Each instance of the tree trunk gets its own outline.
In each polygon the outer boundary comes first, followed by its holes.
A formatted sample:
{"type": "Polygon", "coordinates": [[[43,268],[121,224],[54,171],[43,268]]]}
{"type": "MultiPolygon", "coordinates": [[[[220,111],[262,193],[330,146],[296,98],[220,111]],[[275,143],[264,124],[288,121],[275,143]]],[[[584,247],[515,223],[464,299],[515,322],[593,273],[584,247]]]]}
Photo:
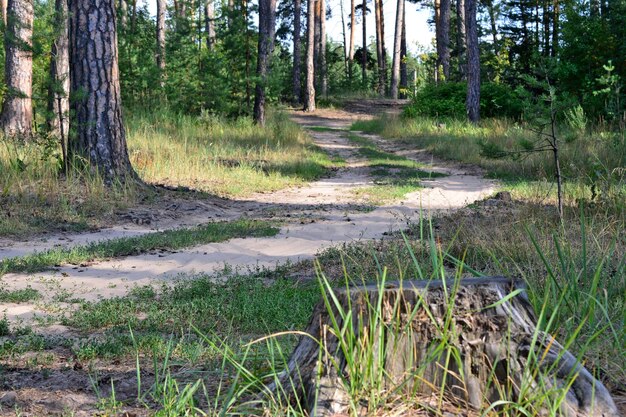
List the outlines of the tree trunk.
{"type": "Polygon", "coordinates": [[[406,57],[407,55],[406,29],[406,8],[405,6],[403,11],[402,26],[401,50],[400,73],[400,87],[401,91],[400,96],[402,98],[406,98],[406,93],[404,93],[408,87],[408,77],[406,57]]]}
{"type": "Polygon", "coordinates": [[[387,59],[385,44],[385,28],[384,11],[384,7],[383,0],[378,0],[379,4],[380,18],[381,42],[382,60],[382,74],[383,94],[386,94],[388,77],[387,70],[387,59]]]}
{"type": "Polygon", "coordinates": [[[376,39],[376,47],[377,69],[378,77],[377,90],[379,95],[384,96],[385,92],[385,87],[383,71],[383,40],[382,27],[381,23],[383,19],[382,14],[380,7],[381,3],[379,0],[374,0],[375,17],[376,39]]]}
{"type": "Polygon", "coordinates": [[[315,18],[316,0],[307,0],[307,40],[306,63],[306,81],[304,107],[304,112],[311,112],[315,111],[315,85],[314,81],[315,77],[314,56],[315,30],[315,18]]]}
{"type": "Polygon", "coordinates": [[[50,134],[61,139],[64,159],[66,159],[65,151],[67,150],[65,140],[69,132],[69,93],[70,89],[69,66],[69,24],[68,5],[67,0],[55,0],[55,28],[56,38],[53,43],[51,49],[50,74],[50,84],[48,92],[47,115],[47,121],[48,129],[50,134]]]}
{"type": "Polygon", "coordinates": [[[0,120],[0,124],[5,135],[25,139],[32,135],[33,116],[32,101],[32,70],[33,66],[32,53],[33,16],[34,12],[33,0],[8,0],[7,9],[7,25],[4,38],[5,48],[5,80],[7,88],[4,99],[0,120]]]}
{"type": "Polygon", "coordinates": [[[258,80],[255,89],[255,101],[253,114],[254,122],[261,126],[265,126],[266,89],[271,56],[273,52],[274,44],[275,24],[276,0],[260,0],[259,7],[259,34],[258,45],[257,68],[257,76],[258,80]]]}
{"type": "Polygon", "coordinates": [[[458,68],[461,80],[466,80],[466,39],[465,16],[465,4],[464,0],[456,0],[456,11],[457,17],[456,21],[457,25],[457,40],[458,62],[458,68]]]}
{"type": "Polygon", "coordinates": [[[119,20],[121,28],[122,29],[126,29],[127,24],[128,10],[128,5],[126,0],[119,0],[119,9],[120,13],[119,20]]]}
{"type": "Polygon", "coordinates": [[[347,45],[347,38],[345,21],[343,0],[340,0],[341,22],[342,25],[343,49],[344,73],[345,71],[346,78],[349,78],[348,69],[347,45]]]}
{"type": "Polygon", "coordinates": [[[349,78],[352,82],[353,70],[354,54],[355,32],[356,19],[355,14],[355,0],[350,0],[351,5],[350,12],[350,38],[348,58],[349,74],[349,78]]]}
{"type": "Polygon", "coordinates": [[[484,410],[497,402],[526,402],[541,416],[547,403],[561,395],[555,387],[567,390],[559,411],[566,416],[618,417],[619,413],[608,391],[564,348],[549,334],[538,329],[532,307],[523,291],[523,284],[503,277],[462,279],[458,285],[451,281],[419,281],[387,282],[382,292],[375,286],[355,287],[333,291],[335,298],[325,295],[328,304],[321,302],[316,307],[306,332],[309,336],[301,338],[279,380],[282,389],[270,384],[270,391],[284,389],[300,398],[312,416],[365,415],[379,415],[375,410],[386,406],[387,415],[413,415],[406,406],[421,405],[422,410],[431,408],[438,415],[448,408],[467,410],[484,410]],[[403,414],[394,411],[391,404],[368,404],[367,398],[357,398],[361,386],[365,396],[373,389],[383,395],[401,399],[403,414]]]}
{"type": "Polygon", "coordinates": [[[159,82],[162,89],[165,84],[166,56],[166,47],[165,26],[166,0],[157,0],[156,32],[157,47],[156,56],[156,61],[159,72],[159,82]]]}
{"type": "Polygon", "coordinates": [[[302,86],[301,85],[301,0],[294,0],[294,18],[293,41],[293,71],[292,75],[293,85],[293,98],[295,103],[301,103],[302,100],[301,95],[302,86]]]}
{"type": "Polygon", "coordinates": [[[321,0],[317,0],[315,1],[314,40],[314,51],[315,85],[316,90],[319,91],[321,90],[321,73],[320,66],[321,44],[321,0]]]}
{"type": "Polygon", "coordinates": [[[367,7],[367,0],[363,0],[362,3],[362,55],[361,59],[362,69],[362,82],[364,87],[367,87],[367,27],[366,23],[367,7]]]}
{"type": "Polygon", "coordinates": [[[70,60],[71,100],[73,134],[70,138],[69,154],[78,156],[87,160],[92,170],[98,172],[108,184],[136,177],[129,160],[122,114],[122,107],[120,91],[115,11],[113,0],[73,0],[70,4],[70,60]]]}
{"type": "Polygon", "coordinates": [[[479,50],[477,24],[477,9],[476,0],[465,0],[465,7],[467,42],[467,58],[468,62],[467,69],[467,74],[468,84],[467,89],[466,108],[468,120],[474,123],[478,122],[480,118],[480,73],[479,50]]]}
{"type": "Polygon", "coordinates": [[[559,25],[560,21],[560,7],[559,0],[553,0],[553,16],[552,41],[551,56],[555,58],[558,50],[558,41],[560,29],[559,25]]]}
{"type": "Polygon", "coordinates": [[[326,48],[326,7],[325,0],[317,0],[320,4],[319,9],[320,7],[320,44],[319,67],[320,75],[321,93],[325,98],[328,94],[328,75],[327,71],[326,48]]]}
{"type": "Polygon", "coordinates": [[[398,98],[400,79],[400,63],[402,59],[402,34],[403,28],[404,6],[404,0],[398,0],[397,4],[394,43],[394,50],[392,66],[391,83],[391,96],[394,100],[398,98]]]}
{"type": "Polygon", "coordinates": [[[7,6],[7,0],[0,0],[0,16],[4,28],[6,27],[7,19],[6,20],[7,6]]]}
{"type": "Polygon", "coordinates": [[[438,16],[438,24],[436,28],[437,61],[437,81],[446,81],[449,79],[450,71],[450,43],[449,39],[450,23],[450,13],[451,5],[450,0],[438,0],[439,7],[438,16]]]}
{"type": "MultiPolygon", "coordinates": [[[[493,43],[494,53],[497,57],[499,54],[499,48],[497,36],[497,32],[496,14],[493,2],[495,0],[488,0],[486,3],[487,10],[488,12],[491,29],[492,41],[493,43]]],[[[465,19],[467,22],[467,17],[465,19]]],[[[467,28],[466,33],[467,35],[467,28]]],[[[466,43],[467,45],[467,38],[466,43]]]]}
{"type": "Polygon", "coordinates": [[[207,49],[211,51],[214,47],[215,41],[215,19],[214,0],[205,0],[205,6],[204,10],[205,14],[204,18],[205,28],[205,32],[207,49]]]}
{"type": "Polygon", "coordinates": [[[543,0],[542,9],[542,14],[543,36],[543,51],[542,55],[546,57],[550,56],[550,11],[549,4],[548,0],[543,0]]]}

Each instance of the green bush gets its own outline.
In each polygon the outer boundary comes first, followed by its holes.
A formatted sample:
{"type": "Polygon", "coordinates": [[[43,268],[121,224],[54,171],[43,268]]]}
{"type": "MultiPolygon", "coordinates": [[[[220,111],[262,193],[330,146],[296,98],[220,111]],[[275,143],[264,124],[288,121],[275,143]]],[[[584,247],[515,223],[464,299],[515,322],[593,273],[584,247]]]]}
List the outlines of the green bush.
{"type": "MultiPolygon", "coordinates": [[[[449,82],[437,85],[429,84],[420,90],[413,99],[411,104],[405,108],[404,114],[408,117],[424,116],[437,117],[464,118],[466,113],[465,106],[467,84],[463,82],[449,82]]],[[[481,87],[481,116],[486,117],[496,117],[519,118],[523,111],[523,102],[519,93],[508,85],[492,83],[483,83],[481,87]]]]}

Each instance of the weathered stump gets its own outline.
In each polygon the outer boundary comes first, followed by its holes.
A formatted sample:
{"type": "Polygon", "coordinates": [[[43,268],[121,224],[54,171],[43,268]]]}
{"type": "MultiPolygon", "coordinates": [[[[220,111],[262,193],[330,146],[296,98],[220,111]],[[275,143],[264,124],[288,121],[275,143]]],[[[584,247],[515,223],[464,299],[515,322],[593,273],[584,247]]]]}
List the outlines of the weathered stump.
{"type": "Polygon", "coordinates": [[[501,277],[464,279],[460,281],[410,281],[386,283],[382,294],[377,286],[365,286],[336,290],[316,306],[312,319],[306,331],[311,337],[302,337],[289,360],[288,369],[279,379],[283,390],[287,387],[309,411],[310,416],[325,416],[354,413],[360,408],[376,408],[379,404],[367,403],[376,389],[384,400],[384,396],[410,399],[432,397],[445,398],[460,408],[471,410],[484,410],[491,406],[497,412],[512,403],[520,404],[534,415],[589,416],[619,417],[619,413],[607,389],[586,370],[577,359],[548,334],[538,329],[532,308],[525,295],[522,283],[501,277]],[[358,404],[354,405],[354,393],[366,393],[358,404]]]}

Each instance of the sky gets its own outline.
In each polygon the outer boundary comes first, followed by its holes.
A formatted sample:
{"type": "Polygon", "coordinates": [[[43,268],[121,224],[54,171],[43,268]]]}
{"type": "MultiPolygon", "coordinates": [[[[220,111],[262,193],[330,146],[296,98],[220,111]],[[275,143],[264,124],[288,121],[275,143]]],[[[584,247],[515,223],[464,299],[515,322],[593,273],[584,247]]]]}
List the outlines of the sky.
{"type": "MultiPolygon", "coordinates": [[[[406,15],[407,47],[411,53],[416,53],[419,45],[430,48],[435,33],[427,23],[432,14],[432,8],[425,8],[405,1],[406,15]]],[[[328,37],[334,41],[339,43],[343,42],[340,7],[340,0],[326,0],[327,7],[331,9],[332,16],[327,22],[326,32],[328,37]]],[[[393,49],[394,34],[395,26],[396,0],[383,0],[383,5],[385,25],[385,45],[390,54],[393,49]]],[[[369,6],[371,10],[367,17],[368,43],[372,40],[375,34],[373,1],[369,6]]],[[[362,25],[357,22],[355,37],[355,48],[361,47],[362,42],[362,25]]],[[[143,0],[152,16],[156,15],[156,0],[143,0]]],[[[349,21],[350,0],[343,0],[346,25],[349,21]]],[[[346,34],[349,42],[349,31],[346,27],[346,34]]],[[[305,0],[302,7],[306,7],[305,0]]],[[[357,5],[362,1],[357,0],[357,5]]]]}

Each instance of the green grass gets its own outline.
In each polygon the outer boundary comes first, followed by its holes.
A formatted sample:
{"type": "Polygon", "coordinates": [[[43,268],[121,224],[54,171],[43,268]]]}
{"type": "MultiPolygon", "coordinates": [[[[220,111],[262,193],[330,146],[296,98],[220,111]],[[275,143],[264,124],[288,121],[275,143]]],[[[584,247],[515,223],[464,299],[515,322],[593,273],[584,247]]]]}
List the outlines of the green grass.
{"type": "Polygon", "coordinates": [[[29,287],[22,289],[12,290],[0,289],[0,302],[20,303],[27,302],[39,299],[41,295],[38,290],[29,287]]]}
{"type": "MultiPolygon", "coordinates": [[[[546,195],[544,182],[553,182],[554,173],[552,155],[548,152],[528,154],[520,158],[509,158],[491,159],[481,155],[480,142],[494,143],[501,149],[519,149],[521,143],[535,141],[537,135],[521,124],[499,119],[487,119],[476,125],[457,120],[437,120],[423,117],[412,119],[396,117],[385,117],[377,119],[358,121],[351,126],[351,130],[378,134],[388,140],[395,140],[407,145],[427,150],[438,157],[484,167],[490,177],[501,179],[519,186],[511,186],[514,196],[552,202],[556,201],[556,187],[546,195]]],[[[560,150],[561,166],[565,180],[565,195],[567,204],[573,205],[580,199],[592,199],[592,185],[597,192],[594,201],[615,205],[617,210],[625,210],[626,192],[626,142],[624,134],[597,130],[577,131],[564,125],[559,127],[558,134],[561,140],[560,150]]]]}
{"type": "Polygon", "coordinates": [[[346,130],[347,129],[335,128],[328,127],[322,126],[310,126],[306,129],[311,130],[317,132],[345,132],[346,130]]]}
{"type": "Polygon", "coordinates": [[[77,264],[139,254],[157,250],[174,250],[197,245],[223,241],[239,237],[261,237],[272,236],[278,233],[278,229],[271,223],[260,221],[244,220],[229,222],[215,222],[189,229],[179,229],[150,233],[142,236],[116,239],[79,246],[68,249],[51,249],[47,251],[26,256],[7,259],[0,261],[0,275],[12,272],[37,272],[56,266],[64,264],[77,264]]]}

